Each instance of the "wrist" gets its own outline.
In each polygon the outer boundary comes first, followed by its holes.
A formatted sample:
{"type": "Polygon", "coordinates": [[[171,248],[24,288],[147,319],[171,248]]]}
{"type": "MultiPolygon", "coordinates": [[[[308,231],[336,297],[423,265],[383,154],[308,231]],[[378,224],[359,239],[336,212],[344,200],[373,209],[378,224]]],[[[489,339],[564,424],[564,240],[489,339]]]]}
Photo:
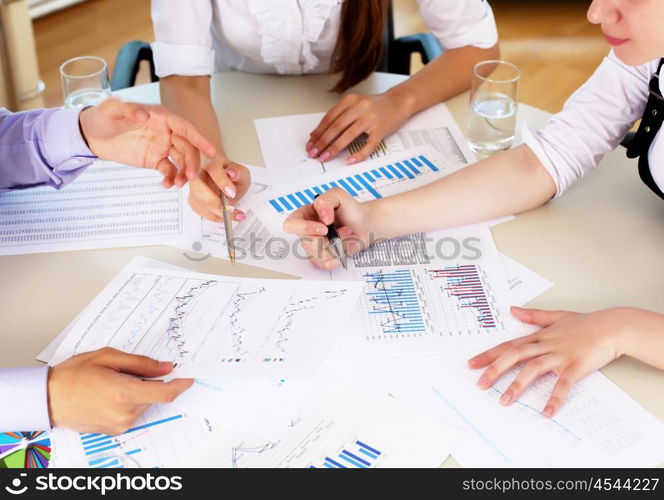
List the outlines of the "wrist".
{"type": "Polygon", "coordinates": [[[93,111],[93,106],[89,106],[81,110],[79,114],[79,118],[78,122],[79,126],[79,131],[83,140],[88,148],[94,153],[91,146],[88,136],[89,125],[90,121],[90,115],[93,111]]]}
{"type": "Polygon", "coordinates": [[[385,94],[388,98],[392,99],[399,110],[400,114],[405,118],[409,118],[418,111],[417,106],[416,99],[414,95],[401,85],[399,85],[389,90],[385,94]]]}
{"type": "Polygon", "coordinates": [[[633,356],[634,352],[633,345],[634,338],[638,336],[640,330],[643,324],[648,322],[646,316],[648,312],[640,309],[628,307],[618,307],[614,309],[618,316],[615,321],[617,327],[612,332],[613,342],[618,356],[633,356]]]}

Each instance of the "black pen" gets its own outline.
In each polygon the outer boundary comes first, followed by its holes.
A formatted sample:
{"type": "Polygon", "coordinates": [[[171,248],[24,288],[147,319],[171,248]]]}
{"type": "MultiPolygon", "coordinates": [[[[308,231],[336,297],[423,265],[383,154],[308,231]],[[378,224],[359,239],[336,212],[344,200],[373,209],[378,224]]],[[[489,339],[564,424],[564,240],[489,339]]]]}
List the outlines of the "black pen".
{"type": "MultiPolygon", "coordinates": [[[[345,252],[343,246],[342,240],[338,233],[336,225],[333,220],[333,223],[327,226],[328,231],[326,236],[336,256],[341,263],[344,269],[347,269],[347,257],[345,252]]],[[[318,198],[319,194],[314,197],[318,198]]]]}

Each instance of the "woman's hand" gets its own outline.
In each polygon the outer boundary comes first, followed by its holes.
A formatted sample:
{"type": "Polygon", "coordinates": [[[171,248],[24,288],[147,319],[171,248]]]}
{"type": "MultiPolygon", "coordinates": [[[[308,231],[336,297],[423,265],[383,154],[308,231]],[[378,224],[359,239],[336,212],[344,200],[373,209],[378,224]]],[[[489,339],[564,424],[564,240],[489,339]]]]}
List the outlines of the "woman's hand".
{"type": "Polygon", "coordinates": [[[501,344],[471,359],[468,365],[474,369],[485,369],[477,384],[483,390],[489,389],[503,375],[519,363],[524,363],[523,368],[499,400],[503,405],[510,405],[516,401],[523,391],[539,377],[551,372],[558,374],[558,380],[543,411],[543,416],[552,417],[558,411],[575,383],[592,372],[599,369],[624,354],[625,338],[633,333],[638,327],[640,314],[653,314],[629,308],[616,308],[585,314],[562,311],[547,311],[512,307],[514,317],[525,323],[540,326],[541,330],[533,334],[501,344]]]}
{"type": "Polygon", "coordinates": [[[318,126],[311,134],[306,149],[310,158],[316,158],[323,162],[333,159],[351,143],[363,134],[367,135],[367,143],[360,151],[347,158],[346,163],[350,165],[365,160],[377,149],[382,139],[397,131],[411,116],[409,99],[389,92],[381,95],[370,95],[350,94],[346,96],[327,113],[318,126]]]}
{"type": "MultiPolygon", "coordinates": [[[[216,223],[223,220],[220,192],[224,192],[230,204],[234,205],[247,191],[251,182],[250,173],[245,166],[232,162],[220,155],[209,161],[196,179],[190,183],[190,190],[189,203],[193,210],[201,216],[216,223]]],[[[243,221],[246,217],[242,211],[234,210],[232,215],[235,221],[243,221]]]]}
{"type": "Polygon", "coordinates": [[[215,157],[217,152],[213,145],[190,123],[162,107],[123,102],[116,99],[108,99],[99,105],[84,109],[78,117],[82,134],[91,151],[99,158],[138,167],[156,169],[164,175],[164,187],[169,188],[175,184],[181,187],[189,180],[195,179],[199,172],[201,153],[209,158],[215,157]]]}
{"type": "Polygon", "coordinates": [[[342,189],[336,188],[328,191],[316,199],[313,204],[301,207],[290,215],[284,224],[284,230],[289,233],[298,235],[301,239],[300,244],[314,265],[322,269],[331,270],[339,266],[340,262],[332,250],[327,239],[327,226],[336,221],[339,236],[342,238],[345,250],[347,255],[353,255],[367,247],[371,243],[369,234],[371,207],[371,203],[360,203],[342,189]]]}
{"type": "Polygon", "coordinates": [[[50,419],[53,426],[68,428],[80,432],[92,432],[113,435],[121,434],[129,429],[140,415],[153,403],[170,403],[193,384],[193,379],[179,379],[168,382],[141,380],[166,375],[172,371],[173,366],[170,362],[161,363],[146,357],[126,353],[110,348],[105,348],[100,350],[75,356],[49,370],[48,381],[48,395],[50,419]]]}

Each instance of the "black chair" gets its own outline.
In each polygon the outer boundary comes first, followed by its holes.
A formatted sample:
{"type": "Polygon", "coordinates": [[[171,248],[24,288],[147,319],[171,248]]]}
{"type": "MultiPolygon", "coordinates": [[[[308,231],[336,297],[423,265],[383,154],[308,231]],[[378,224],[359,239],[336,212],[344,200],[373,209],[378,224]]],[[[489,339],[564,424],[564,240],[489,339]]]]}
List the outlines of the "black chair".
{"type": "MultiPolygon", "coordinates": [[[[378,68],[382,72],[409,75],[411,71],[411,54],[419,53],[424,64],[428,64],[432,60],[442,54],[444,50],[437,39],[429,33],[422,33],[396,38],[394,32],[394,20],[392,2],[389,3],[388,20],[385,31],[385,53],[383,59],[378,68]]],[[[160,80],[156,74],[152,50],[149,43],[141,41],[130,41],[119,50],[111,80],[111,87],[113,91],[134,86],[142,61],[148,61],[150,66],[151,82],[160,80]]]]}

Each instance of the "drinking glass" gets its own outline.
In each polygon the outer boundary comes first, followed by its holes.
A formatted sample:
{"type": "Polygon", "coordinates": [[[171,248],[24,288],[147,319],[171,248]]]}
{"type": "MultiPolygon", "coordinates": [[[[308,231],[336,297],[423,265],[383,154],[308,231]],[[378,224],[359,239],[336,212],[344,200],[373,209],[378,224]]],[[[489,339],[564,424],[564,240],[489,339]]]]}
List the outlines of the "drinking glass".
{"type": "Polygon", "coordinates": [[[472,85],[470,97],[470,109],[467,133],[471,149],[480,156],[486,156],[509,148],[514,140],[516,126],[518,94],[520,71],[516,66],[506,61],[494,60],[488,60],[479,63],[474,67],[472,85]]]}
{"type": "Polygon", "coordinates": [[[62,64],[60,68],[64,100],[64,107],[69,108],[81,108],[98,104],[110,96],[111,92],[107,69],[107,64],[104,59],[93,56],[81,56],[69,60],[62,64]]]}

